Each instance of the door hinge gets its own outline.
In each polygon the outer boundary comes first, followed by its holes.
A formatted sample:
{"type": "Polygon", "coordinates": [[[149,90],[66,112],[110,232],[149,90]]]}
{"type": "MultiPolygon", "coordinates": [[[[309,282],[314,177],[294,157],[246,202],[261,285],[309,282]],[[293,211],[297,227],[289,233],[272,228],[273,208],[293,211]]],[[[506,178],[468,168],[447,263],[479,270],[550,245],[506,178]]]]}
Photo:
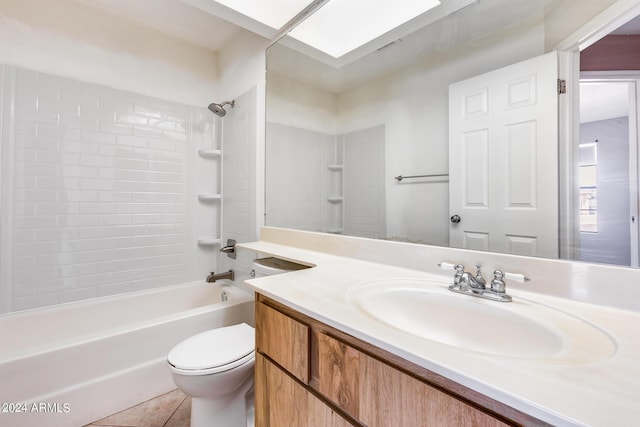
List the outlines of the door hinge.
{"type": "Polygon", "coordinates": [[[557,79],[557,93],[560,94],[566,94],[566,80],[562,79],[557,79]]]}

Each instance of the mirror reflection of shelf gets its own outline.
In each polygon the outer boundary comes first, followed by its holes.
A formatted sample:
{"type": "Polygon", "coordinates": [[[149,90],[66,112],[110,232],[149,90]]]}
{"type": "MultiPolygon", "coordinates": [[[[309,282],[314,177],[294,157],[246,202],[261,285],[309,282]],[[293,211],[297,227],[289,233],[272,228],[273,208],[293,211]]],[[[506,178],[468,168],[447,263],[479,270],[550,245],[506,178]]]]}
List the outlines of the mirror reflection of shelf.
{"type": "Polygon", "coordinates": [[[334,229],[327,229],[326,231],[327,233],[336,234],[341,234],[343,233],[343,229],[341,228],[336,228],[334,229]]]}
{"type": "Polygon", "coordinates": [[[330,164],[332,165],[328,165],[327,168],[332,171],[340,171],[343,169],[343,165],[339,164],[330,164]]]}
{"type": "Polygon", "coordinates": [[[217,193],[201,193],[203,194],[198,194],[198,200],[202,202],[209,202],[216,201],[221,199],[221,194],[217,193]]]}
{"type": "Polygon", "coordinates": [[[197,242],[199,246],[213,246],[217,245],[221,243],[221,239],[220,238],[212,237],[203,237],[197,239],[197,242]]]}
{"type": "Polygon", "coordinates": [[[202,149],[198,150],[199,157],[200,156],[204,158],[219,158],[221,155],[221,150],[213,149],[202,149]]]}
{"type": "Polygon", "coordinates": [[[328,201],[331,203],[342,203],[343,201],[343,197],[341,196],[330,196],[332,197],[328,197],[327,200],[328,201]]]}

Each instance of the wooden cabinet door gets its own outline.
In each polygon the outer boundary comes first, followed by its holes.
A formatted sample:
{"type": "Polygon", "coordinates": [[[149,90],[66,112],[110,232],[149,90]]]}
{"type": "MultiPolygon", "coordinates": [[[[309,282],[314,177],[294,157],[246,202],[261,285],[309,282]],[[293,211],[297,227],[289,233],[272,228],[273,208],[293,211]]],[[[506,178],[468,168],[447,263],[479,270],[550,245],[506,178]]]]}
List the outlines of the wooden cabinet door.
{"type": "Polygon", "coordinates": [[[314,374],[319,392],[356,419],[369,427],[384,426],[427,426],[431,427],[470,426],[487,427],[492,426],[507,426],[503,422],[480,410],[355,349],[323,333],[317,334],[318,358],[314,374]]]}
{"type": "Polygon", "coordinates": [[[283,314],[268,306],[257,301],[256,306],[256,350],[265,354],[304,383],[308,383],[309,377],[309,327],[283,314]]]}
{"type": "Polygon", "coordinates": [[[352,425],[288,375],[259,353],[256,354],[255,375],[255,427],[347,427],[352,425]]]}

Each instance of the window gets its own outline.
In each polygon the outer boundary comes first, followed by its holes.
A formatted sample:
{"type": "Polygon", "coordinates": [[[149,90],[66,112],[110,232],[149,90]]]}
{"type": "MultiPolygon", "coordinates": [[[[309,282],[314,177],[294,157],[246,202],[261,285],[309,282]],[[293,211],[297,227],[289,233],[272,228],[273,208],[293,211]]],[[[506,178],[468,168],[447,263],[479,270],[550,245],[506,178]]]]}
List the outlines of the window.
{"type": "Polygon", "coordinates": [[[580,197],[580,232],[584,232],[597,233],[598,229],[597,217],[597,141],[593,143],[580,144],[579,148],[580,152],[580,171],[579,175],[580,197]]]}

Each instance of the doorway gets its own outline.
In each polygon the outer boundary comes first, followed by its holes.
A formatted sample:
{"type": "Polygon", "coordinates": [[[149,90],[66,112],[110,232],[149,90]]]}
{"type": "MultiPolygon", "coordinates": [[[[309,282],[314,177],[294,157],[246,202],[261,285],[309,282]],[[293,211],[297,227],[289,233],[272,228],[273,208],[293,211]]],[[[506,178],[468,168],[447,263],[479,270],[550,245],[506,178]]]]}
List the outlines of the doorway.
{"type": "Polygon", "coordinates": [[[593,73],[587,78],[582,78],[580,82],[580,136],[577,161],[574,167],[578,169],[579,215],[580,256],[578,260],[628,266],[638,266],[638,230],[637,226],[638,210],[638,181],[636,104],[637,100],[636,81],[627,79],[599,78],[593,73]]]}
{"type": "Polygon", "coordinates": [[[640,57],[627,48],[626,58],[619,42],[624,37],[634,38],[636,44],[640,39],[640,2],[629,0],[619,0],[558,45],[556,49],[560,54],[560,79],[566,79],[567,95],[560,102],[560,137],[565,143],[560,143],[560,167],[573,172],[560,177],[560,233],[561,258],[639,267],[638,218],[638,90],[640,79],[640,57]],[[601,120],[590,118],[584,110],[590,91],[600,92],[592,104],[609,109],[615,104],[623,112],[613,113],[601,120]],[[606,96],[610,91],[619,93],[626,101],[610,103],[606,96]],[[585,66],[587,60],[593,60],[591,64],[596,66],[585,66]]]}

